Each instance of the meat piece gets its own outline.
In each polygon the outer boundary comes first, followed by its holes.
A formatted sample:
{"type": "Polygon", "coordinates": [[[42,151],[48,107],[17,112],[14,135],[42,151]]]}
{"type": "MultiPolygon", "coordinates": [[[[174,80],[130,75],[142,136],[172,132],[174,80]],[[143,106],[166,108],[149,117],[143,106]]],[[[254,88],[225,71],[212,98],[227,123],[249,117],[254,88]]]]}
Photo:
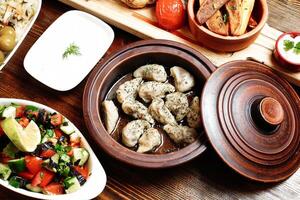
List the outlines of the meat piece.
{"type": "Polygon", "coordinates": [[[122,105],[122,108],[125,113],[132,116],[133,117],[137,119],[143,119],[147,121],[152,124],[154,124],[154,120],[150,114],[149,115],[147,107],[143,105],[143,104],[138,101],[130,99],[125,101],[124,101],[122,105]]]}
{"type": "Polygon", "coordinates": [[[187,126],[176,125],[172,125],[168,124],[163,127],[164,130],[173,141],[178,144],[188,144],[192,143],[196,140],[197,136],[197,133],[195,129],[187,126]]]}
{"type": "Polygon", "coordinates": [[[154,98],[158,97],[162,98],[165,97],[165,94],[174,92],[175,90],[174,86],[168,83],[162,83],[154,81],[148,81],[150,82],[146,82],[142,83],[139,89],[138,93],[140,98],[142,98],[146,103],[151,102],[154,98]]]}
{"type": "Polygon", "coordinates": [[[198,96],[194,97],[191,103],[191,105],[189,111],[187,115],[187,121],[189,126],[193,128],[199,128],[201,124],[201,118],[200,101],[198,96]]]}
{"type": "Polygon", "coordinates": [[[197,20],[200,25],[204,24],[209,19],[224,5],[230,0],[207,0],[202,3],[196,15],[197,20]]]}
{"type": "Polygon", "coordinates": [[[137,150],[137,152],[143,153],[146,152],[150,151],[157,147],[162,143],[162,139],[160,134],[158,130],[154,128],[150,128],[145,131],[145,132],[138,141],[139,146],[137,150]]]}
{"type": "Polygon", "coordinates": [[[140,67],[136,70],[134,71],[133,76],[137,78],[139,77],[144,79],[145,80],[161,82],[165,82],[167,79],[167,74],[163,66],[162,65],[154,64],[149,64],[140,67]]]}
{"type": "Polygon", "coordinates": [[[176,121],[180,121],[186,116],[189,111],[189,104],[186,95],[180,92],[176,92],[167,95],[166,98],[165,106],[175,115],[176,121]]]}
{"type": "Polygon", "coordinates": [[[211,29],[211,31],[221,35],[228,36],[229,34],[229,23],[224,21],[223,16],[220,10],[218,10],[206,23],[207,26],[210,31],[211,29]]]}
{"type": "Polygon", "coordinates": [[[176,125],[177,123],[174,117],[168,109],[164,104],[164,101],[160,98],[154,98],[148,109],[149,112],[154,119],[161,123],[165,125],[165,124],[169,124],[176,125]]]}
{"type": "Polygon", "coordinates": [[[143,8],[148,5],[152,4],[156,2],[156,0],[120,0],[128,6],[132,8],[143,8]]]}
{"type": "Polygon", "coordinates": [[[175,66],[170,69],[171,75],[174,78],[176,91],[183,92],[189,91],[190,90],[195,86],[195,82],[194,78],[189,72],[182,68],[177,66],[175,66]]]}
{"type": "Polygon", "coordinates": [[[128,81],[127,81],[121,85],[119,87],[116,92],[118,101],[121,103],[122,103],[128,98],[135,99],[137,95],[138,89],[139,86],[142,81],[142,78],[135,78],[135,79],[128,81]]]}
{"type": "Polygon", "coordinates": [[[114,101],[108,100],[104,100],[106,101],[103,101],[102,105],[104,116],[104,123],[106,128],[108,132],[108,133],[112,133],[115,128],[116,125],[118,121],[119,117],[118,109],[117,108],[113,102],[114,101]]]}
{"type": "Polygon", "coordinates": [[[139,139],[144,132],[146,130],[150,128],[151,126],[147,121],[143,120],[135,120],[130,122],[123,128],[122,133],[122,143],[128,147],[133,147],[137,144],[139,139]]]}

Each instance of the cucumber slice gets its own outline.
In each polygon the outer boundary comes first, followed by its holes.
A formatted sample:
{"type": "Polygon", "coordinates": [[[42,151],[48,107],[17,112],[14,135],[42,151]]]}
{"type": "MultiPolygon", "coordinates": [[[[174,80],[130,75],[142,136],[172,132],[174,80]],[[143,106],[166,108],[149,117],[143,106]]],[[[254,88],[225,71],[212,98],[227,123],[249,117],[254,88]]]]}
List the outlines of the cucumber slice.
{"type": "Polygon", "coordinates": [[[8,161],[8,165],[10,169],[14,172],[18,173],[24,171],[26,167],[25,160],[24,156],[23,158],[16,159],[8,161]]]}
{"type": "Polygon", "coordinates": [[[10,118],[8,117],[15,118],[16,116],[16,107],[12,106],[8,106],[10,107],[5,108],[2,113],[2,117],[5,118],[10,118]]]}
{"type": "Polygon", "coordinates": [[[51,158],[52,161],[57,164],[59,163],[59,158],[60,158],[59,154],[55,153],[57,154],[54,154],[51,158]]]}
{"type": "Polygon", "coordinates": [[[89,154],[87,150],[83,148],[74,148],[73,151],[73,156],[72,160],[73,164],[79,161],[78,165],[81,166],[83,166],[85,164],[89,157],[89,154]]]}
{"type": "Polygon", "coordinates": [[[11,158],[15,158],[16,153],[20,152],[19,151],[17,147],[11,142],[9,143],[8,143],[6,147],[3,149],[3,153],[11,158]]]}
{"type": "Polygon", "coordinates": [[[42,192],[42,188],[37,186],[33,186],[30,184],[26,184],[26,186],[25,187],[29,190],[33,192],[40,193],[42,192]]]}
{"type": "Polygon", "coordinates": [[[0,178],[4,180],[7,180],[11,174],[12,172],[11,170],[7,165],[0,163],[0,178]]]}
{"type": "Polygon", "coordinates": [[[75,132],[75,130],[74,125],[70,122],[65,122],[60,126],[61,132],[62,130],[65,134],[69,135],[75,132]]]}
{"type": "Polygon", "coordinates": [[[81,187],[79,182],[76,177],[70,177],[64,180],[64,184],[67,189],[65,190],[67,194],[72,193],[80,189],[80,187],[81,187]]]}

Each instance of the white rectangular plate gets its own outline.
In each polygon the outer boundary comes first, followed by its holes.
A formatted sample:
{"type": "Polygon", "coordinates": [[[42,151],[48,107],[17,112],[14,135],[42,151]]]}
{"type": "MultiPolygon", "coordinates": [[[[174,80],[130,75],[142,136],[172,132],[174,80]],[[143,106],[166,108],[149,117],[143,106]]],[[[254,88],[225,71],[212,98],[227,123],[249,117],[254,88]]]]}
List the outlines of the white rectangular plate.
{"type": "Polygon", "coordinates": [[[109,26],[101,20],[87,13],[79,11],[68,11],[57,19],[43,34],[31,48],[27,54],[24,61],[24,66],[28,73],[36,79],[53,89],[61,91],[66,91],[71,89],[78,85],[92,69],[102,57],[110,46],[114,38],[114,33],[110,26],[109,26]],[[73,43],[79,47],[80,55],[71,55],[63,59],[63,55],[68,46],[73,43]]]}

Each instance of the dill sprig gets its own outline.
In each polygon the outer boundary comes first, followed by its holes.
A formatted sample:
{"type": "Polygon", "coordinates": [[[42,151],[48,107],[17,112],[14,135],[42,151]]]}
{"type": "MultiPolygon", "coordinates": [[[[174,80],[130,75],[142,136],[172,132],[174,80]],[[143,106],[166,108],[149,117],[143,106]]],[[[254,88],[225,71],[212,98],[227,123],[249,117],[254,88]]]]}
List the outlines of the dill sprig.
{"type": "Polygon", "coordinates": [[[79,46],[77,46],[74,42],[70,44],[67,48],[63,54],[62,58],[63,56],[63,60],[64,59],[68,58],[70,55],[74,55],[78,56],[81,55],[79,46]]]}

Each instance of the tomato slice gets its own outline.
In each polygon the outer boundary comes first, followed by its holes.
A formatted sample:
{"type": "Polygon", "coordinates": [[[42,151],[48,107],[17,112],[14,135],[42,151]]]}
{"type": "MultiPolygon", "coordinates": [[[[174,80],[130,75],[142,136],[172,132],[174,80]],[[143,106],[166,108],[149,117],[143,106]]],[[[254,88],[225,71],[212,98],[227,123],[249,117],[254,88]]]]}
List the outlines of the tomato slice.
{"type": "Polygon", "coordinates": [[[26,166],[29,171],[30,172],[35,175],[37,173],[41,170],[43,161],[41,158],[34,156],[25,156],[25,162],[26,166]]]}
{"type": "Polygon", "coordinates": [[[63,120],[63,118],[61,114],[55,114],[51,116],[51,120],[50,121],[53,126],[58,126],[62,124],[63,120]]]}
{"type": "Polygon", "coordinates": [[[25,112],[25,106],[23,105],[16,107],[16,117],[19,118],[23,117],[25,112]]]}
{"type": "Polygon", "coordinates": [[[44,158],[49,158],[53,156],[53,155],[57,153],[55,151],[51,149],[48,149],[44,151],[39,155],[44,158]]]}
{"type": "Polygon", "coordinates": [[[25,179],[29,180],[33,179],[34,176],[35,175],[27,171],[23,171],[23,172],[18,173],[18,175],[25,179]]]}
{"type": "Polygon", "coordinates": [[[59,129],[54,129],[55,135],[57,139],[61,137],[62,135],[63,137],[63,132],[59,129]]]}
{"type": "Polygon", "coordinates": [[[79,166],[74,166],[74,169],[79,173],[87,180],[87,179],[89,175],[89,171],[87,165],[85,165],[81,167],[79,166]]]}
{"type": "Polygon", "coordinates": [[[18,123],[24,128],[26,128],[29,123],[29,119],[25,117],[22,117],[19,121],[18,123]]]}
{"type": "Polygon", "coordinates": [[[58,183],[50,183],[50,184],[43,188],[44,193],[45,193],[49,195],[55,195],[64,194],[64,188],[62,184],[58,183]]]}
{"type": "Polygon", "coordinates": [[[43,168],[42,167],[41,171],[38,172],[34,177],[31,184],[33,185],[31,186],[37,186],[39,185],[40,187],[44,187],[48,185],[53,179],[55,175],[56,174],[52,172],[43,168]]]}

